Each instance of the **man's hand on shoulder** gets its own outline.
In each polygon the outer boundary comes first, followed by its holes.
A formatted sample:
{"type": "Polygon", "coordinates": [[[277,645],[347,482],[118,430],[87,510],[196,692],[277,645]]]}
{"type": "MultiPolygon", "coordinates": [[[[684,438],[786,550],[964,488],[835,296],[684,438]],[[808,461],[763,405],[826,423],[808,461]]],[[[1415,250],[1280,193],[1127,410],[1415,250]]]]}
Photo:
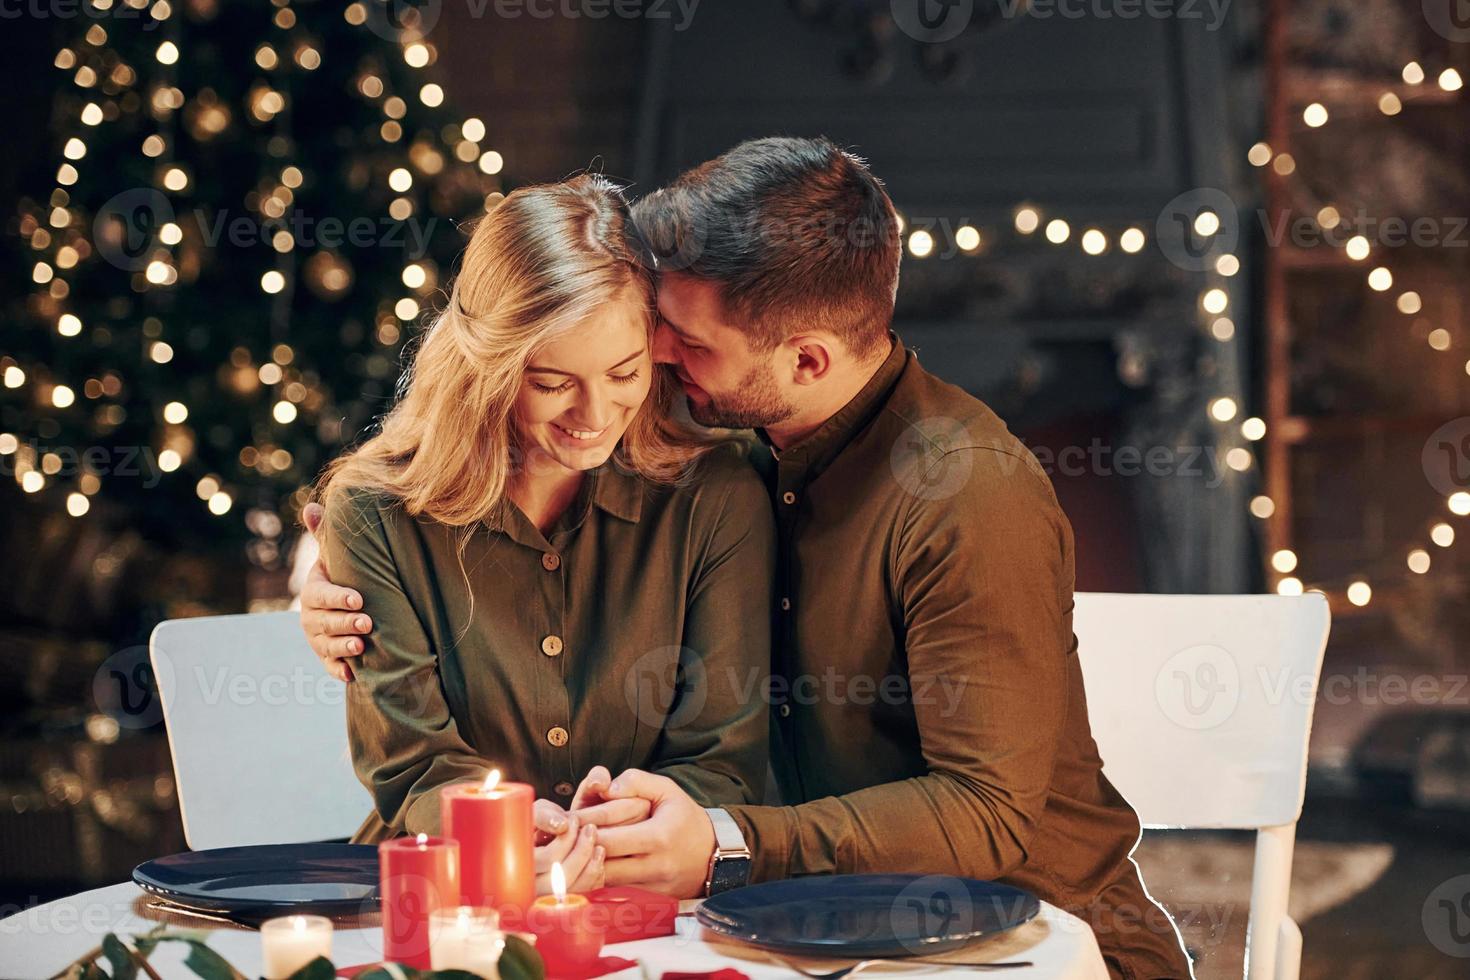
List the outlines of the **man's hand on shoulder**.
{"type": "MultiPolygon", "coordinates": [[[[313,650],[331,675],[344,682],[352,681],[354,675],[349,660],[363,653],[365,646],[360,636],[372,632],[371,618],[362,612],[363,597],[354,590],[334,585],[328,576],[324,562],[319,557],[308,575],[301,594],[301,625],[313,650]]],[[[303,520],[310,534],[315,535],[322,522],[324,511],[320,504],[310,503],[303,510],[303,520]]]]}

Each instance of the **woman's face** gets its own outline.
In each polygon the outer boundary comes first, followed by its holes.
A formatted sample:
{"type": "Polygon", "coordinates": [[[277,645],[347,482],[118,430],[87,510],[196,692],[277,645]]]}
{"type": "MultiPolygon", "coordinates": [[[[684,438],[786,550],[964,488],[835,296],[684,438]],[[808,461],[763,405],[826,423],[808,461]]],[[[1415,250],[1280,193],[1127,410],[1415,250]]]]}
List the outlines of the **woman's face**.
{"type": "Polygon", "coordinates": [[[569,333],[547,344],[534,356],[524,373],[516,404],[515,416],[526,465],[532,469],[549,464],[576,471],[595,468],[606,462],[649,394],[653,367],[649,351],[646,308],[639,293],[630,287],[569,333]]]}

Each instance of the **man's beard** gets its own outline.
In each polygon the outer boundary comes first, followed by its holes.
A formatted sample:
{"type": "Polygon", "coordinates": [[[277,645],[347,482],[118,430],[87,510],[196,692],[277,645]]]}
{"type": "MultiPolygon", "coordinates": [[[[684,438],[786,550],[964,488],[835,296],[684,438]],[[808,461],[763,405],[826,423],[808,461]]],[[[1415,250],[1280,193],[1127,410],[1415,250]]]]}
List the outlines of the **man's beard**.
{"type": "Polygon", "coordinates": [[[698,424],[712,428],[751,429],[768,427],[786,420],[795,413],[795,409],[778,391],[769,367],[762,365],[752,369],[733,392],[719,396],[706,391],[709,402],[699,405],[692,399],[688,399],[689,416],[698,424]]]}

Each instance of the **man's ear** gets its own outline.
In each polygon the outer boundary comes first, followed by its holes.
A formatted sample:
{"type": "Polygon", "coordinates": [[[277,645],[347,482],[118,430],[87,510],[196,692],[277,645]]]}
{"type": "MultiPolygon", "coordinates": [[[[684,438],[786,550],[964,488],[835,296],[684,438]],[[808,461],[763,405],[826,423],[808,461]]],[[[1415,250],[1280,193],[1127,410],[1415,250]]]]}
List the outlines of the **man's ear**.
{"type": "Polygon", "coordinates": [[[810,385],[818,382],[828,375],[833,366],[833,343],[831,339],[818,335],[799,335],[789,339],[785,346],[792,356],[792,381],[799,385],[810,385]]]}

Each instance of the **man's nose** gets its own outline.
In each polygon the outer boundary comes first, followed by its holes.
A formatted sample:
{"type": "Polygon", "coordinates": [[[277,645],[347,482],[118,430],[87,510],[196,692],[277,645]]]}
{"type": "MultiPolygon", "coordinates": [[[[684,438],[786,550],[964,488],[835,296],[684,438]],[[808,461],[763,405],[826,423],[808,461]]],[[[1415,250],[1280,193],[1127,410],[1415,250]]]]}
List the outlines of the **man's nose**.
{"type": "Polygon", "coordinates": [[[652,345],[652,356],[655,363],[662,364],[676,365],[679,363],[676,352],[677,346],[672,330],[665,324],[661,322],[655,328],[652,345]]]}

